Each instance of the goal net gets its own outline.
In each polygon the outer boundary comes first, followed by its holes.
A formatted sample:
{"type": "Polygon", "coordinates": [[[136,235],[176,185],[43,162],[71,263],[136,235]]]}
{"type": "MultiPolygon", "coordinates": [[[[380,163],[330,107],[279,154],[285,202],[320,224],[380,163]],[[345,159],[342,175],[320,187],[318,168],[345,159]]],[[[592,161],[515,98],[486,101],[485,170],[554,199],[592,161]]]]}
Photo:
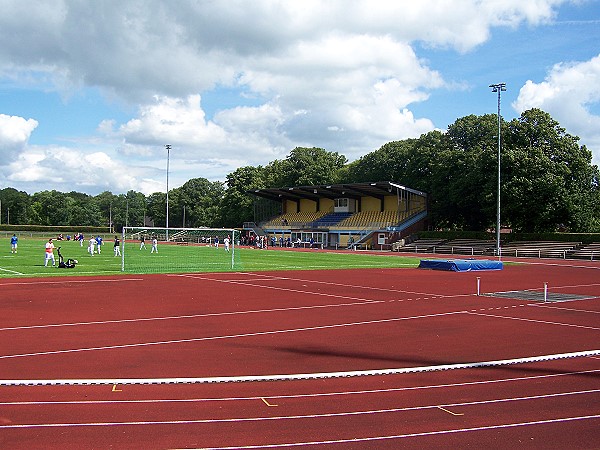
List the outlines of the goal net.
{"type": "Polygon", "coordinates": [[[123,227],[120,249],[122,264],[122,271],[133,273],[173,273],[196,272],[212,272],[240,270],[241,263],[237,249],[240,238],[240,231],[232,229],[192,228],[123,227]]]}

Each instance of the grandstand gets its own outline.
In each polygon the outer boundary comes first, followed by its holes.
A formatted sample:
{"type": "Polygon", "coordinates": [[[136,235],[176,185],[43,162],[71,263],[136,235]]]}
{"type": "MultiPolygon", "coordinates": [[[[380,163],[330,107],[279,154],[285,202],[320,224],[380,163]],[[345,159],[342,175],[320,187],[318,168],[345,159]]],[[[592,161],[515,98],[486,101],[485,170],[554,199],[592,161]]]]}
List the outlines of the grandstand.
{"type": "Polygon", "coordinates": [[[303,186],[279,188],[259,189],[248,191],[259,201],[268,201],[272,205],[264,210],[271,212],[275,203],[276,214],[270,214],[265,217],[259,216],[255,201],[255,222],[245,224],[244,228],[278,243],[282,240],[304,245],[312,240],[318,247],[343,248],[391,249],[392,243],[409,234],[424,229],[427,216],[427,194],[389,181],[381,182],[303,186]]]}
{"type": "Polygon", "coordinates": [[[592,243],[587,245],[582,245],[575,249],[569,256],[572,258],[577,259],[596,260],[600,260],[600,243],[592,243]]]}

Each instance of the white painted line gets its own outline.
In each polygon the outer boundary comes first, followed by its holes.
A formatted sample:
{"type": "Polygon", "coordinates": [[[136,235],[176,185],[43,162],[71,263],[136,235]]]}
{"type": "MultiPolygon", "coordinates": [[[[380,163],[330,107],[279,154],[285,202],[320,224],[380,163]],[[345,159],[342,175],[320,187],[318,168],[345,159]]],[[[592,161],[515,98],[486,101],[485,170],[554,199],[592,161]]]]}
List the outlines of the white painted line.
{"type": "Polygon", "coordinates": [[[204,337],[162,341],[104,346],[100,347],[80,348],[27,353],[23,354],[1,355],[0,359],[6,359],[48,355],[72,353],[91,351],[119,349],[149,346],[185,343],[238,338],[288,333],[309,331],[345,327],[367,325],[425,318],[445,316],[464,313],[464,311],[416,316],[375,320],[337,324],[289,329],[275,330],[260,332],[213,336],[204,337]]]}
{"type": "Polygon", "coordinates": [[[515,317],[503,316],[491,314],[486,314],[469,311],[466,313],[473,315],[488,317],[498,318],[512,320],[539,323],[551,325],[555,325],[579,328],[596,330],[600,330],[600,327],[595,327],[573,324],[556,322],[539,320],[535,319],[531,319],[515,317]]]}
{"type": "Polygon", "coordinates": [[[0,267],[0,271],[11,273],[17,275],[24,275],[24,274],[19,272],[7,269],[1,268],[0,267]]]}

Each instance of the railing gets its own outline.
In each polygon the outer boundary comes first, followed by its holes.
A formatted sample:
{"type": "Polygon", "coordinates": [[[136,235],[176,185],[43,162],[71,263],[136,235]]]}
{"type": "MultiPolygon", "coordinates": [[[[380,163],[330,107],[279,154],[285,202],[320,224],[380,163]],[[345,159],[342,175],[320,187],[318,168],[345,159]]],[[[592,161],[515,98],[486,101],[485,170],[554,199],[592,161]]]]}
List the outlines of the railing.
{"type": "MultiPolygon", "coordinates": [[[[573,249],[532,248],[500,248],[500,256],[507,256],[521,258],[551,258],[570,259],[589,260],[591,261],[600,260],[600,251],[594,250],[584,252],[577,255],[573,249]]],[[[499,256],[495,248],[479,246],[459,246],[437,245],[424,245],[420,246],[417,244],[412,246],[401,247],[397,249],[399,251],[419,253],[423,253],[456,254],[473,256],[478,255],[488,255],[499,256]]]]}

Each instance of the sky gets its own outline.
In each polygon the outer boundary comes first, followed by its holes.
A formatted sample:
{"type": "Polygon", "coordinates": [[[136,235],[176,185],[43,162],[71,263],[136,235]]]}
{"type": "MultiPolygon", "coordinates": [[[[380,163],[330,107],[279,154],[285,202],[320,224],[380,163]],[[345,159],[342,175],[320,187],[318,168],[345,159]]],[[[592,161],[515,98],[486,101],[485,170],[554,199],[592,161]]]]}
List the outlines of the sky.
{"type": "Polygon", "coordinates": [[[355,160],[391,141],[412,138],[435,129],[444,131],[461,116],[497,113],[497,96],[488,85],[505,82],[507,89],[501,96],[501,115],[507,121],[534,107],[546,111],[593,153],[593,164],[600,164],[600,0],[378,0],[0,0],[0,188],[11,187],[31,194],[45,190],[74,191],[95,195],[108,190],[117,195],[133,190],[147,194],[167,191],[167,162],[169,190],[197,177],[220,182],[239,167],[265,165],[276,159],[283,159],[296,147],[320,147],[355,160]]]}

